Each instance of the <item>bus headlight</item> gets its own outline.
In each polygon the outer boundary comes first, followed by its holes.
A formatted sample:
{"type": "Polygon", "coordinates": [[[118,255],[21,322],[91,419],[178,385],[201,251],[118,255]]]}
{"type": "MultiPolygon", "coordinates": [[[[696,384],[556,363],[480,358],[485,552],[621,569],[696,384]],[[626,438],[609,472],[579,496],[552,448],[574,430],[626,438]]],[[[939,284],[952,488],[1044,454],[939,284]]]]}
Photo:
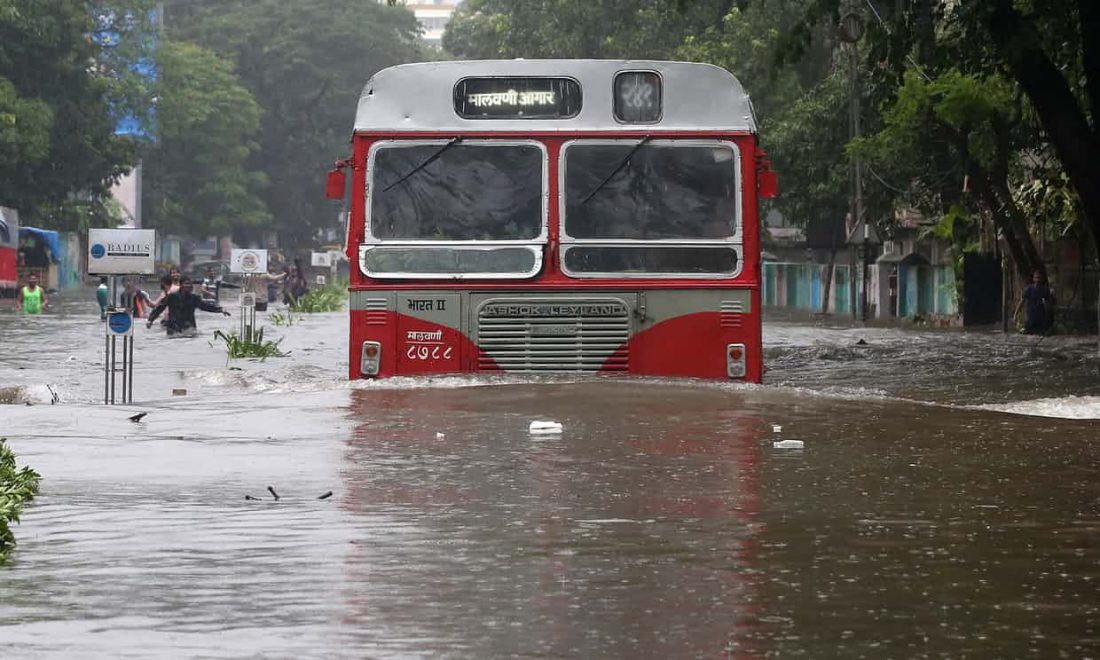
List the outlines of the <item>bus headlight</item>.
{"type": "Polygon", "coordinates": [[[726,348],[727,377],[732,378],[744,378],[746,374],[746,352],[744,344],[728,344],[726,348]]]}
{"type": "Polygon", "coordinates": [[[366,341],[362,343],[361,354],[361,374],[364,376],[377,376],[380,370],[381,352],[381,343],[372,341],[366,341]]]}

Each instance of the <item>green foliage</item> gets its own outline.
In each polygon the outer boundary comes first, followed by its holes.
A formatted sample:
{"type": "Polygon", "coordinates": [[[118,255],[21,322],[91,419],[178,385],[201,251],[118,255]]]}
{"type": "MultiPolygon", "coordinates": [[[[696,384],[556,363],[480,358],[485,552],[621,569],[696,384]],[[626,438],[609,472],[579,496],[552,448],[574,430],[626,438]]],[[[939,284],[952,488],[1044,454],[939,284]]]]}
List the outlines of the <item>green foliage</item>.
{"type": "Polygon", "coordinates": [[[289,308],[289,312],[300,313],[312,313],[335,312],[341,311],[347,298],[347,281],[335,281],[321,288],[312,290],[296,300],[292,300],[289,308]]]}
{"type": "Polygon", "coordinates": [[[271,220],[260,196],[266,183],[266,175],[249,167],[249,159],[260,149],[255,139],[260,127],[261,110],[250,92],[241,85],[229,62],[211,51],[192,44],[169,42],[161,44],[158,55],[160,77],[157,86],[160,91],[157,111],[158,141],[145,156],[145,215],[149,225],[166,232],[195,235],[226,234],[240,227],[262,226],[271,220]]]}
{"type": "MultiPolygon", "coordinates": [[[[26,221],[60,230],[110,222],[111,214],[104,204],[112,184],[133,165],[136,145],[132,139],[114,135],[116,119],[123,114],[143,115],[142,97],[127,66],[134,53],[124,48],[108,54],[106,49],[88,36],[94,31],[92,4],[79,0],[3,0],[0,4],[0,204],[20,209],[26,221]]],[[[143,26],[118,20],[111,28],[126,42],[143,26]]],[[[115,0],[104,5],[124,9],[148,9],[153,0],[115,0]]]]}
{"type": "Polygon", "coordinates": [[[849,161],[844,152],[849,135],[847,116],[848,91],[846,77],[838,73],[824,79],[781,110],[774,117],[765,119],[763,132],[774,167],[783,177],[783,191],[774,206],[795,224],[828,226],[843,221],[849,205],[849,161]]]}
{"type": "Polygon", "coordinates": [[[5,564],[16,543],[14,536],[9,526],[10,523],[18,523],[23,505],[34,498],[39,493],[40,475],[27,466],[17,471],[15,457],[5,443],[7,438],[0,438],[0,565],[5,564]]]}
{"type": "Polygon", "coordinates": [[[274,311],[270,313],[268,317],[272,324],[277,327],[290,327],[304,320],[304,317],[300,316],[295,317],[295,315],[289,310],[285,312],[274,311]]]}
{"type": "Polygon", "coordinates": [[[720,24],[731,3],[706,0],[688,3],[675,0],[604,0],[600,2],[576,2],[572,0],[531,0],[523,2],[508,0],[467,0],[459,6],[448,26],[443,42],[444,49],[457,56],[471,59],[524,57],[529,58],[667,58],[678,48],[685,35],[702,31],[709,25],[720,24]]]}
{"type": "Polygon", "coordinates": [[[258,149],[247,158],[253,169],[264,172],[270,184],[259,194],[273,217],[273,224],[287,244],[308,242],[321,228],[336,228],[337,212],[323,196],[324,178],[334,159],[346,154],[354,110],[364,83],[371,74],[387,66],[418,59],[420,52],[418,41],[419,25],[408,9],[362,0],[168,0],[166,22],[172,36],[210,49],[235,62],[241,84],[249,90],[263,111],[258,149]]]}
{"type": "Polygon", "coordinates": [[[283,353],[279,347],[282,340],[273,341],[264,339],[264,330],[261,328],[254,332],[247,331],[243,337],[234,330],[227,334],[219,330],[214,331],[214,340],[220,340],[225,344],[227,353],[227,360],[246,358],[258,358],[263,361],[270,357],[284,357],[290,353],[283,353]]]}
{"type": "Polygon", "coordinates": [[[6,178],[10,175],[4,170],[22,165],[39,163],[48,156],[49,149],[49,132],[53,119],[53,114],[50,105],[38,99],[23,99],[9,80],[0,76],[0,169],[0,177],[6,178]]]}

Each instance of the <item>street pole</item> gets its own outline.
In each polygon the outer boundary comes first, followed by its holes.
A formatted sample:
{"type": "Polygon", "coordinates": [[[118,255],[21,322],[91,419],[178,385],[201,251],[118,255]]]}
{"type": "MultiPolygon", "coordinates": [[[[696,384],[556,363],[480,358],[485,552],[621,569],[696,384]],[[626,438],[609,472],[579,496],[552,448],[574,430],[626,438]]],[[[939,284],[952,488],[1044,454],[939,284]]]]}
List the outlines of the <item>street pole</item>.
{"type": "MultiPolygon", "coordinates": [[[[838,27],[837,33],[840,40],[849,44],[850,50],[850,134],[852,142],[861,136],[861,129],[858,68],[859,62],[857,42],[862,38],[864,30],[862,17],[853,11],[843,16],[838,27]]],[[[868,237],[867,228],[864,222],[862,204],[862,181],[861,162],[859,156],[852,156],[850,177],[851,185],[850,212],[853,229],[863,224],[864,230],[864,250],[868,247],[868,237]]],[[[851,243],[849,243],[849,298],[853,321],[861,316],[857,310],[856,257],[851,252],[851,243]]],[[[862,318],[866,322],[866,251],[863,261],[863,285],[860,300],[863,311],[862,318]]]]}

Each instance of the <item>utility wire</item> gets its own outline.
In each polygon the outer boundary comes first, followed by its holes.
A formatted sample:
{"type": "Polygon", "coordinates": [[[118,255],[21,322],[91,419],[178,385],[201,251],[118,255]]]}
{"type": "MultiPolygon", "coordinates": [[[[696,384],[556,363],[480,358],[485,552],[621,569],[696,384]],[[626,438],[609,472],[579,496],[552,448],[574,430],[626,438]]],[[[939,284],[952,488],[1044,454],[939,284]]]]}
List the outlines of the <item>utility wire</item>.
{"type": "MultiPolygon", "coordinates": [[[[864,0],[874,15],[879,24],[889,33],[890,30],[885,21],[871,0],[864,0]]],[[[923,69],[910,54],[906,55],[906,59],[925,80],[927,82],[932,82],[932,79],[923,69]]]]}

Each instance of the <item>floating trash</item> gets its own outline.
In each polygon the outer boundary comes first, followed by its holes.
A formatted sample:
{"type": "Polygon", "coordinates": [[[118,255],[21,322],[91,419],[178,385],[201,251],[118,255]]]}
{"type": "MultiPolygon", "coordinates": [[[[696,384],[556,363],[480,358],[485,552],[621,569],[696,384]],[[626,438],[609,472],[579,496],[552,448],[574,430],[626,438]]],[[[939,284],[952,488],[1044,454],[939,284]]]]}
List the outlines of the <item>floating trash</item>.
{"type": "Polygon", "coordinates": [[[553,421],[531,421],[529,428],[529,433],[535,435],[561,434],[563,427],[561,423],[553,421]]]}
{"type": "Polygon", "coordinates": [[[774,435],[773,448],[778,449],[804,449],[804,441],[791,439],[785,440],[780,440],[778,434],[781,433],[782,429],[781,425],[772,425],[772,430],[774,435]]]}
{"type": "Polygon", "coordinates": [[[438,440],[442,440],[446,437],[444,433],[442,432],[437,432],[434,437],[438,440]]]}
{"type": "Polygon", "coordinates": [[[789,440],[784,440],[773,442],[773,448],[780,449],[804,449],[804,442],[800,440],[787,439],[789,440]]]}

